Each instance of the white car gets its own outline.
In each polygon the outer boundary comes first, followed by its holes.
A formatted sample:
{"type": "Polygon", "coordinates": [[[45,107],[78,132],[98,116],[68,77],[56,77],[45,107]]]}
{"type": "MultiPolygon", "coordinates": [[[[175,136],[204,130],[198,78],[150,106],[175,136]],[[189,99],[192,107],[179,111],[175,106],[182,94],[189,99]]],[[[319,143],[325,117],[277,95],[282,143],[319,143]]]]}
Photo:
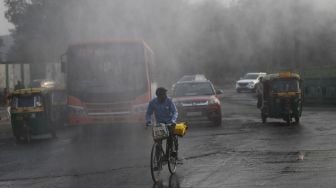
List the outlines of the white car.
{"type": "Polygon", "coordinates": [[[256,91],[256,87],[259,82],[260,77],[263,77],[267,74],[263,72],[258,72],[260,73],[247,73],[246,75],[236,82],[236,90],[239,94],[242,91],[247,91],[254,92],[256,91]]]}

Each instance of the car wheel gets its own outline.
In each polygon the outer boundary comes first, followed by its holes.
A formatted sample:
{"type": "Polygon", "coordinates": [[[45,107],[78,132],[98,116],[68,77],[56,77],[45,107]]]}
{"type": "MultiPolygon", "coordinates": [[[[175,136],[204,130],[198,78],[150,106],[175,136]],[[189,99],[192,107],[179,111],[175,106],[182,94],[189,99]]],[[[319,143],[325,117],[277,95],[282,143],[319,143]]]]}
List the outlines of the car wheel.
{"type": "Polygon", "coordinates": [[[218,116],[220,117],[216,117],[213,121],[213,124],[216,126],[221,126],[222,122],[222,116],[218,116]]]}
{"type": "Polygon", "coordinates": [[[241,90],[239,89],[235,90],[238,92],[236,93],[241,93],[241,90]]]}

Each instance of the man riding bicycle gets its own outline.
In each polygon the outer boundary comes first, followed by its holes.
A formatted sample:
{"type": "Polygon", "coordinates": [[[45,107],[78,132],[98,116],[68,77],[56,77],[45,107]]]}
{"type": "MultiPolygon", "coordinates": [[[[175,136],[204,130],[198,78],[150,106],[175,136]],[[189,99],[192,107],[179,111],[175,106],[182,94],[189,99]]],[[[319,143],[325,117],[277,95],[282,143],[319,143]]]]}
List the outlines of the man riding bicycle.
{"type": "MultiPolygon", "coordinates": [[[[173,136],[173,131],[176,124],[177,116],[178,118],[178,113],[175,105],[170,98],[167,97],[167,90],[162,87],[158,87],[156,91],[156,98],[152,99],[149,103],[146,114],[146,126],[148,126],[152,124],[152,117],[153,113],[154,113],[156,121],[157,124],[162,123],[168,125],[169,133],[169,137],[167,141],[171,143],[173,136]]],[[[177,143],[175,143],[176,145],[177,147],[177,143]]]]}

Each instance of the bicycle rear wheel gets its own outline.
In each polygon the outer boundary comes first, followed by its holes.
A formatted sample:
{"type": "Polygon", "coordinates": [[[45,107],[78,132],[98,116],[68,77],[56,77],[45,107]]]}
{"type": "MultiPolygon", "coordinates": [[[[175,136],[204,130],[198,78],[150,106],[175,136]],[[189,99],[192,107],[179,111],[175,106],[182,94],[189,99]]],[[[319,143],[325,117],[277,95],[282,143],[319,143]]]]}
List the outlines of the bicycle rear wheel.
{"type": "Polygon", "coordinates": [[[168,152],[168,168],[171,174],[174,174],[176,172],[177,158],[177,139],[175,135],[172,139],[172,142],[168,152]]]}
{"type": "Polygon", "coordinates": [[[156,142],[155,142],[152,147],[151,154],[150,169],[151,167],[151,175],[154,182],[158,182],[159,181],[161,172],[163,168],[162,169],[163,163],[162,165],[163,160],[163,156],[164,154],[162,149],[162,145],[156,142]]]}

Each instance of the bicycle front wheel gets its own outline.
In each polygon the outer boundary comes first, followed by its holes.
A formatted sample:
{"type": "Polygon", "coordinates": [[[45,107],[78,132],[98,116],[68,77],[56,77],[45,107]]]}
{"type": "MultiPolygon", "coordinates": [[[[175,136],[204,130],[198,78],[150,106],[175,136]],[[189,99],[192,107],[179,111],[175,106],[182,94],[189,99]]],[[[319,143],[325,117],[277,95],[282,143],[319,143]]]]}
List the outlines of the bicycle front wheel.
{"type": "Polygon", "coordinates": [[[172,139],[172,142],[170,148],[168,152],[168,168],[171,174],[174,174],[176,172],[177,158],[177,139],[175,135],[172,139]]]}
{"type": "Polygon", "coordinates": [[[162,169],[163,163],[162,165],[163,159],[163,155],[164,155],[161,144],[155,142],[152,147],[151,154],[150,169],[151,167],[151,175],[154,182],[158,182],[160,178],[160,175],[163,168],[162,169]]]}

